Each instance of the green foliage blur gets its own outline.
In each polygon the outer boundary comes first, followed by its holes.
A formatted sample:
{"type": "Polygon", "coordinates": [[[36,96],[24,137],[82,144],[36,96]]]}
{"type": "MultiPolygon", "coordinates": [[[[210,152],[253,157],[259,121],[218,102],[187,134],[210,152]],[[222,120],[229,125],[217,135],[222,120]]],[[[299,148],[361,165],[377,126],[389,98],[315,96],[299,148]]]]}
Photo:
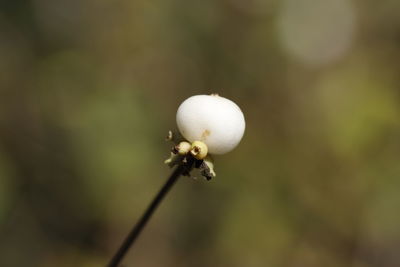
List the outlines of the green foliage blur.
{"type": "Polygon", "coordinates": [[[34,267],[105,266],[123,239],[170,173],[163,162],[169,155],[170,145],[163,140],[168,130],[175,129],[175,112],[180,103],[190,95],[217,93],[236,102],[245,114],[247,126],[245,136],[235,151],[215,158],[217,177],[210,182],[182,177],[162,204],[124,261],[124,266],[303,267],[400,267],[400,42],[400,2],[396,0],[373,1],[339,0],[214,0],[195,1],[173,0],[8,0],[0,1],[0,267],[34,267]]]}

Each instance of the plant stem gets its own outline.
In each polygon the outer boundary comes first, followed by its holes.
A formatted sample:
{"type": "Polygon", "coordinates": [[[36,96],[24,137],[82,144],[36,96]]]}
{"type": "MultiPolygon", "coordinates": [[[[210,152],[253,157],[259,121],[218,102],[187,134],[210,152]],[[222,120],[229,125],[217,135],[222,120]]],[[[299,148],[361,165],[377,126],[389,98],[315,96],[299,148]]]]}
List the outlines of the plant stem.
{"type": "Polygon", "coordinates": [[[139,235],[158,206],[169,191],[181,175],[187,173],[191,170],[194,160],[191,158],[189,158],[186,164],[179,165],[174,171],[171,175],[167,181],[152,201],[140,219],[125,239],[116,253],[107,266],[110,267],[118,267],[126,253],[136,240],[139,235]]]}

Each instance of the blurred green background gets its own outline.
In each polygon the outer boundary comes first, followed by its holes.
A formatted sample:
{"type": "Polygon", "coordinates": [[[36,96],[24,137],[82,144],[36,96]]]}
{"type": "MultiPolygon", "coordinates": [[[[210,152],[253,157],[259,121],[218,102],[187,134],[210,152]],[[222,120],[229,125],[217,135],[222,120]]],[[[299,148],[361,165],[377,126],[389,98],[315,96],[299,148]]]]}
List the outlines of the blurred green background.
{"type": "Polygon", "coordinates": [[[400,266],[400,12],[400,2],[396,0],[373,1],[369,0],[212,0],[196,1],[174,0],[30,0],[2,0],[0,4],[0,266],[38,266],[42,267],[87,266],[104,266],[171,171],[162,163],[169,155],[170,144],[163,141],[167,131],[175,128],[175,113],[179,104],[190,95],[217,93],[234,101],[243,109],[247,124],[245,135],[237,150],[216,158],[217,177],[209,182],[182,177],[162,204],[125,260],[125,266],[308,267],[390,267],[400,266]]]}

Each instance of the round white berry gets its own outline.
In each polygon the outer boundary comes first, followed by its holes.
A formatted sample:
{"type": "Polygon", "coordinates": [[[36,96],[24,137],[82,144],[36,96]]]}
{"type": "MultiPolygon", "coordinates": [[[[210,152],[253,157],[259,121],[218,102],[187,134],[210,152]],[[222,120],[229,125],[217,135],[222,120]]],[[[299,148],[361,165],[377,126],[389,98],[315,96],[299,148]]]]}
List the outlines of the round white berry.
{"type": "Polygon", "coordinates": [[[179,106],[176,117],[178,129],[182,135],[190,142],[201,141],[205,143],[208,147],[209,152],[213,154],[223,154],[228,152],[235,148],[243,137],[245,126],[245,121],[243,113],[235,103],[228,99],[215,95],[196,95],[187,99],[179,106]]]}

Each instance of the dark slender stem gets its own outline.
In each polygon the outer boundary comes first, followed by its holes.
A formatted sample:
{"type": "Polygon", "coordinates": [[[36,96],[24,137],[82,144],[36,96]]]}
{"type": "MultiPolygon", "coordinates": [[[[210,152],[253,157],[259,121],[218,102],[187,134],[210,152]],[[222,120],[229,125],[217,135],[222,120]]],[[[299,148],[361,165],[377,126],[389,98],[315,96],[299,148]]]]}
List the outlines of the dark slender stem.
{"type": "Polygon", "coordinates": [[[152,201],[140,219],[128,235],[116,253],[107,266],[110,267],[118,267],[126,253],[133,244],[141,232],[154,212],[165,196],[181,175],[189,172],[193,164],[193,160],[190,158],[186,164],[180,165],[176,168],[167,181],[152,201]]]}

